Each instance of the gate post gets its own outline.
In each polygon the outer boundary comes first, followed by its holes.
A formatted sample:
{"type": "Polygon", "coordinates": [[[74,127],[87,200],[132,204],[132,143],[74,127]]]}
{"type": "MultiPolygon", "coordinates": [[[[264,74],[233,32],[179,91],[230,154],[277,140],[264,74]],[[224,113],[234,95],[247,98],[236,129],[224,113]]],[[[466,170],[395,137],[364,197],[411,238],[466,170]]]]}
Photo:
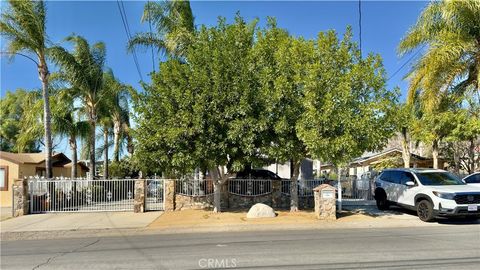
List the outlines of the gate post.
{"type": "Polygon", "coordinates": [[[173,179],[164,179],[164,211],[174,211],[175,209],[175,180],[173,179]]]}
{"type": "Polygon", "coordinates": [[[273,180],[272,183],[272,206],[275,210],[275,208],[280,208],[281,206],[281,198],[282,194],[281,193],[282,181],[273,180]]]}
{"type": "Polygon", "coordinates": [[[26,179],[17,179],[19,180],[15,180],[14,184],[12,186],[13,191],[13,195],[12,216],[15,217],[26,215],[29,213],[28,193],[28,180],[26,179]]]}
{"type": "Polygon", "coordinates": [[[144,179],[137,179],[136,181],[135,179],[134,200],[134,212],[137,213],[141,213],[145,212],[145,203],[146,195],[145,197],[146,187],[146,180],[144,179]]]}

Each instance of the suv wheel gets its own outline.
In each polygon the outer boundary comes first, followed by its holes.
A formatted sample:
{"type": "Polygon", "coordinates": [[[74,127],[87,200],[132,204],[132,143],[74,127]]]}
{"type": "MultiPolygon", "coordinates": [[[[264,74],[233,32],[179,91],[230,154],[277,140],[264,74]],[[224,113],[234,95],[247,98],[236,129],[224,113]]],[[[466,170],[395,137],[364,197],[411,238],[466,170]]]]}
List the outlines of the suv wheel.
{"type": "Polygon", "coordinates": [[[421,200],[417,205],[417,214],[420,220],[421,220],[425,222],[429,222],[433,220],[434,218],[433,209],[433,205],[427,200],[421,200]]]}
{"type": "Polygon", "coordinates": [[[380,193],[380,194],[376,196],[376,204],[378,209],[381,210],[388,210],[389,208],[389,204],[386,198],[386,195],[382,193],[380,193]]]}

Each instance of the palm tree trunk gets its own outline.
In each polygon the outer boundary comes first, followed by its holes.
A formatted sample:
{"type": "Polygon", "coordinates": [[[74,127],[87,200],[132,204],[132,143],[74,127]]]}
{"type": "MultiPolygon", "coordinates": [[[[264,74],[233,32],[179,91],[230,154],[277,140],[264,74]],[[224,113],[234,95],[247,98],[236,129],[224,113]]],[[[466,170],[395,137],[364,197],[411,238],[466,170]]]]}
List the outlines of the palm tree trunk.
{"type": "Polygon", "coordinates": [[[291,164],[293,167],[293,172],[291,180],[290,193],[291,202],[290,203],[290,210],[291,212],[295,212],[299,210],[298,191],[298,178],[300,171],[300,166],[301,162],[298,160],[292,160],[291,164]]]}
{"type": "Polygon", "coordinates": [[[439,167],[438,154],[439,156],[438,149],[438,140],[434,140],[432,146],[432,151],[433,163],[433,167],[434,169],[438,169],[439,167]]]}
{"type": "Polygon", "coordinates": [[[402,134],[402,155],[404,163],[404,168],[409,168],[410,166],[410,160],[411,156],[410,147],[410,143],[409,141],[407,128],[403,127],[401,132],[402,134]]]}
{"type": "Polygon", "coordinates": [[[95,175],[95,147],[96,127],[96,113],[95,108],[90,108],[89,120],[90,126],[89,147],[89,163],[90,179],[94,179],[95,175]]]}
{"type": "Polygon", "coordinates": [[[77,144],[75,136],[72,135],[69,140],[70,147],[72,152],[72,165],[71,174],[71,178],[74,179],[77,177],[77,144]]]}
{"type": "Polygon", "coordinates": [[[117,121],[115,121],[114,124],[114,148],[113,157],[115,162],[118,162],[119,160],[119,153],[120,135],[120,123],[117,121]]]}
{"type": "Polygon", "coordinates": [[[104,179],[108,179],[109,178],[108,165],[108,128],[105,126],[103,131],[104,135],[104,179]]]}
{"type": "Polygon", "coordinates": [[[46,178],[49,179],[53,177],[52,172],[52,164],[51,160],[52,156],[51,126],[51,116],[49,99],[48,78],[49,74],[47,66],[44,57],[40,57],[40,64],[38,67],[39,77],[41,81],[42,85],[43,100],[44,118],[44,128],[45,158],[46,174],[46,178]]]}

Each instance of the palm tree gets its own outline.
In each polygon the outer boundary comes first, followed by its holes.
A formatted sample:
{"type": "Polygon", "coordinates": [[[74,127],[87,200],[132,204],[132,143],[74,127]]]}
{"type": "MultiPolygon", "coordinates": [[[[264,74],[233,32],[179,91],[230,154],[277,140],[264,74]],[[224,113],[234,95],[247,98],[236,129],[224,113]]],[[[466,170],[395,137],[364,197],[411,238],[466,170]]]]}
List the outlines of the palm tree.
{"type": "Polygon", "coordinates": [[[193,13],[192,12],[189,1],[177,0],[172,1],[150,2],[145,3],[144,12],[142,18],[142,22],[149,22],[155,29],[155,33],[138,33],[132,37],[128,44],[129,52],[139,46],[147,47],[151,46],[156,48],[159,51],[171,56],[183,56],[195,30],[193,13]]]}
{"type": "Polygon", "coordinates": [[[51,116],[49,100],[48,83],[49,72],[46,59],[48,38],[46,32],[46,9],[44,1],[23,1],[9,0],[9,8],[4,11],[1,15],[0,26],[0,33],[8,39],[7,53],[12,55],[25,53],[32,54],[37,58],[37,62],[30,57],[26,56],[36,63],[37,69],[39,74],[39,78],[42,84],[43,106],[44,130],[45,157],[46,171],[46,177],[51,179],[52,175],[51,159],[52,153],[51,126],[51,116]]]}
{"type": "Polygon", "coordinates": [[[108,98],[105,98],[104,107],[108,109],[107,113],[113,127],[113,131],[114,139],[113,143],[114,147],[113,152],[113,157],[115,162],[119,162],[121,139],[127,138],[130,126],[129,117],[129,102],[131,95],[135,91],[131,86],[123,84],[116,79],[111,70],[105,73],[104,81],[105,85],[105,91],[109,92],[108,98]]]}
{"type": "Polygon", "coordinates": [[[408,99],[410,103],[415,97],[416,91],[420,91],[420,96],[427,110],[432,111],[438,106],[443,96],[451,92],[460,97],[469,92],[480,91],[480,1],[445,1],[431,2],[424,10],[416,23],[402,40],[399,46],[399,51],[401,55],[411,52],[416,49],[423,50],[426,46],[426,51],[414,64],[409,76],[411,80],[408,99]]]}
{"type": "Polygon", "coordinates": [[[104,66],[106,57],[105,43],[101,42],[97,42],[91,46],[83,37],[75,35],[68,36],[66,40],[74,44],[74,49],[71,53],[61,47],[54,47],[50,49],[50,53],[54,62],[61,66],[61,71],[59,73],[59,78],[69,83],[76,91],[75,96],[81,100],[84,107],[84,112],[87,116],[90,127],[90,133],[88,141],[89,149],[89,163],[90,177],[94,178],[95,168],[95,141],[97,117],[97,110],[99,103],[108,93],[104,92],[103,81],[104,66]]]}
{"type": "Polygon", "coordinates": [[[77,165],[78,161],[77,154],[78,150],[77,143],[77,139],[82,139],[87,138],[90,131],[90,124],[86,121],[80,121],[79,108],[75,107],[74,102],[74,98],[72,95],[72,89],[64,89],[57,95],[53,105],[53,126],[55,134],[62,136],[66,136],[72,153],[72,161],[71,178],[73,179],[77,177],[77,165]]]}

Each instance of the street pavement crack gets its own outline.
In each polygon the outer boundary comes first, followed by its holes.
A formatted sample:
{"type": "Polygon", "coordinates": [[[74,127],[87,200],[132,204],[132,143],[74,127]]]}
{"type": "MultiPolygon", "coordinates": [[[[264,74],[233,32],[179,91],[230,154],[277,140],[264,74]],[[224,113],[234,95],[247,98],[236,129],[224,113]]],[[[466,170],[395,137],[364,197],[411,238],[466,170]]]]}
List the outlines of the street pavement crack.
{"type": "Polygon", "coordinates": [[[39,264],[32,268],[32,270],[35,270],[40,268],[40,267],[48,265],[49,263],[55,259],[63,256],[68,254],[76,252],[84,248],[86,248],[92,246],[100,241],[100,237],[99,239],[75,249],[66,252],[62,252],[55,256],[52,256],[47,259],[46,262],[39,264]]]}

